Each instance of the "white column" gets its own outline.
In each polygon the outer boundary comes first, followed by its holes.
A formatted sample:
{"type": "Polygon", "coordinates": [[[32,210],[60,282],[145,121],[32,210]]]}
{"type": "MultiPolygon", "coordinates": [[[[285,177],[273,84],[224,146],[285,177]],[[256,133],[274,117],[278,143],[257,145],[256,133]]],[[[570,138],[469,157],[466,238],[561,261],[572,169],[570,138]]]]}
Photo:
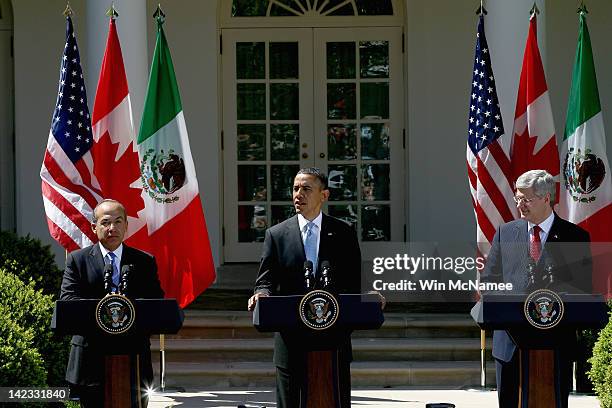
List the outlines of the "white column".
{"type": "MultiPolygon", "coordinates": [[[[147,16],[146,0],[114,0],[115,8],[119,15],[116,21],[130,93],[135,131],[138,132],[142,113],[149,71],[147,44],[147,24],[153,24],[153,19],[147,16]]],[[[89,104],[92,110],[102,61],[108,34],[109,18],[106,14],[111,2],[96,0],[87,0],[86,6],[87,22],[87,66],[86,79],[89,104]]]]}
{"type": "MultiPolygon", "coordinates": [[[[528,31],[530,13],[534,0],[485,0],[484,5],[488,12],[485,18],[485,27],[487,39],[491,53],[492,62],[504,125],[505,134],[504,147],[508,150],[513,127],[515,107],[521,68],[528,31]]],[[[546,72],[545,0],[536,0],[540,13],[537,18],[538,28],[538,43],[544,66],[546,72]]]]}

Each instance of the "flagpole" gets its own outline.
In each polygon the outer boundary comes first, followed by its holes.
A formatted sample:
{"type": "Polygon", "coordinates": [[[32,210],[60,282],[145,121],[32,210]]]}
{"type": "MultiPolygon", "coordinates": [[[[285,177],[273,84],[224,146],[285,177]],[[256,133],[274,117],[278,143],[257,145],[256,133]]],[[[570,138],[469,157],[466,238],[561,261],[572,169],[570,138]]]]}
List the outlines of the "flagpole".
{"type": "MultiPolygon", "coordinates": [[[[467,391],[478,391],[482,392],[489,391],[491,390],[486,387],[487,382],[486,375],[486,333],[484,329],[480,329],[480,387],[469,387],[467,391]]],[[[475,14],[484,21],[484,16],[488,14],[487,10],[484,6],[484,0],[480,0],[479,7],[476,9],[475,14]]],[[[478,275],[478,280],[480,280],[480,275],[478,275]]]]}
{"type": "MultiPolygon", "coordinates": [[[[160,389],[163,393],[166,387],[165,386],[166,364],[165,357],[165,335],[160,333],[160,389]]],[[[165,15],[162,10],[159,3],[153,15],[153,19],[154,19],[156,23],[163,23],[165,19],[165,15]]]]}

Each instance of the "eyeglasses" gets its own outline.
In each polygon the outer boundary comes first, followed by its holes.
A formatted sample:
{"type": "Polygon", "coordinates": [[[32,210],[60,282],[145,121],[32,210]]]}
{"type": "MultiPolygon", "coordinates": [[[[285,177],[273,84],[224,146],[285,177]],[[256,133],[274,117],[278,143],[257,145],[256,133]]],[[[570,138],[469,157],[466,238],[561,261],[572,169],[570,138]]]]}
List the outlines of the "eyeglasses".
{"type": "Polygon", "coordinates": [[[522,203],[527,204],[528,204],[541,197],[535,196],[531,198],[521,197],[515,197],[517,196],[513,197],[514,200],[517,205],[522,203]]]}

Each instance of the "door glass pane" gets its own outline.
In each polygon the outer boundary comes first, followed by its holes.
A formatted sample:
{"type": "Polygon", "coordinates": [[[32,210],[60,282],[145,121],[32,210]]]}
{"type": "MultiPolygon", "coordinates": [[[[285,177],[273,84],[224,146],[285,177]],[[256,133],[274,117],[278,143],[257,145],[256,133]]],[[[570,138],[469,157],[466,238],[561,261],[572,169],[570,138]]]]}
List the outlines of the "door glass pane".
{"type": "Polygon", "coordinates": [[[327,103],[328,119],[356,119],[356,88],[355,83],[327,83],[327,103]]]}
{"type": "Polygon", "coordinates": [[[355,0],[359,16],[360,15],[393,15],[393,9],[391,0],[355,0]]]}
{"type": "Polygon", "coordinates": [[[362,208],[362,215],[361,219],[362,225],[362,241],[390,241],[390,209],[389,205],[364,205],[362,208]]]}
{"type": "Polygon", "coordinates": [[[264,242],[265,232],[267,228],[267,222],[266,207],[263,205],[238,205],[238,238],[239,242],[264,242]]]}
{"type": "Polygon", "coordinates": [[[264,201],[267,199],[266,176],[266,165],[238,165],[238,197],[239,201],[264,201]]]}
{"type": "Polygon", "coordinates": [[[263,124],[237,124],[238,160],[242,161],[265,160],[266,158],[266,126],[263,124]]]}
{"type": "Polygon", "coordinates": [[[341,7],[337,8],[340,5],[348,2],[345,0],[327,0],[323,1],[319,0],[319,4],[322,4],[321,11],[322,14],[329,13],[329,15],[354,15],[354,11],[350,3],[341,7]]]}
{"type": "MultiPolygon", "coordinates": [[[[289,10],[286,8],[282,7],[277,4],[273,3],[271,6],[270,11],[270,16],[294,16],[299,15],[299,14],[298,10],[293,9],[289,10]]],[[[287,4],[287,0],[279,0],[282,2],[287,4]]],[[[263,1],[261,0],[256,0],[261,2],[263,1]]]]}
{"type": "Polygon", "coordinates": [[[298,44],[295,42],[278,42],[278,43],[269,43],[270,73],[270,79],[298,79],[298,44]]]}
{"type": "Polygon", "coordinates": [[[368,164],[361,166],[362,179],[361,183],[362,199],[370,201],[379,200],[389,200],[389,187],[390,183],[389,176],[389,164],[368,164]]]}
{"type": "Polygon", "coordinates": [[[265,78],[265,42],[242,42],[236,43],[236,79],[261,79],[265,78]]]}
{"type": "Polygon", "coordinates": [[[357,196],[357,169],[356,165],[328,165],[328,187],[330,191],[329,201],[345,201],[356,200],[357,196]]]}
{"type": "Polygon", "coordinates": [[[268,8],[268,2],[263,1],[259,0],[233,0],[232,7],[232,16],[248,16],[252,17],[257,16],[266,16],[267,6],[268,8]]]}
{"type": "Polygon", "coordinates": [[[257,83],[237,83],[237,120],[262,120],[266,119],[266,85],[257,83]]]}
{"type": "Polygon", "coordinates": [[[328,125],[328,136],[327,140],[328,146],[328,160],[352,160],[356,159],[357,148],[356,144],[355,125],[350,125],[335,124],[331,125],[328,125]]]}
{"type": "Polygon", "coordinates": [[[361,124],[360,132],[361,138],[361,156],[363,160],[390,160],[389,139],[389,127],[387,123],[374,123],[370,124],[361,124]]]}
{"type": "Polygon", "coordinates": [[[350,225],[357,231],[357,223],[358,221],[357,206],[352,204],[350,205],[329,205],[328,210],[330,215],[340,219],[350,225]]]}
{"type": "Polygon", "coordinates": [[[389,74],[389,46],[388,41],[365,41],[360,43],[360,74],[361,78],[388,78],[389,74]]]}
{"type": "Polygon", "coordinates": [[[274,124],[270,125],[271,141],[271,160],[299,160],[299,124],[274,124]]]}
{"type": "Polygon", "coordinates": [[[356,70],[356,59],[355,42],[328,42],[326,54],[327,58],[327,79],[354,79],[356,70]]]}
{"type": "Polygon", "coordinates": [[[271,168],[272,201],[288,201],[292,200],[292,189],[294,178],[299,169],[299,165],[272,165],[271,168]]]}
{"type": "Polygon", "coordinates": [[[389,119],[389,86],[388,82],[384,82],[380,83],[360,83],[360,98],[361,118],[374,119],[389,119]]]}
{"type": "Polygon", "coordinates": [[[272,209],[271,226],[284,221],[289,218],[295,215],[294,205],[272,205],[272,209]]]}
{"type": "Polygon", "coordinates": [[[299,119],[299,84],[295,83],[272,83],[270,86],[270,120],[295,120],[299,119]]]}

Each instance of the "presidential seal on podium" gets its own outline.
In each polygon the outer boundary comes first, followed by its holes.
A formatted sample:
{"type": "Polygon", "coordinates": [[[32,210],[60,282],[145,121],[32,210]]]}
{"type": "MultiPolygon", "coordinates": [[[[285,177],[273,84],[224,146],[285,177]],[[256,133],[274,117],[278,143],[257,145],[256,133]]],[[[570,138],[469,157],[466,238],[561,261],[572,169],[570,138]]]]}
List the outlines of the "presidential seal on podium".
{"type": "Polygon", "coordinates": [[[322,290],[315,290],[306,294],[301,300],[298,307],[299,315],[303,324],[312,329],[317,330],[324,330],[330,328],[336,321],[340,313],[339,304],[336,298],[329,292],[322,290]]]}
{"type": "Polygon", "coordinates": [[[133,303],[125,296],[118,294],[110,294],[99,301],[96,307],[96,321],[100,329],[109,334],[121,334],[127,332],[132,326],[135,320],[135,309],[133,303]]]}

